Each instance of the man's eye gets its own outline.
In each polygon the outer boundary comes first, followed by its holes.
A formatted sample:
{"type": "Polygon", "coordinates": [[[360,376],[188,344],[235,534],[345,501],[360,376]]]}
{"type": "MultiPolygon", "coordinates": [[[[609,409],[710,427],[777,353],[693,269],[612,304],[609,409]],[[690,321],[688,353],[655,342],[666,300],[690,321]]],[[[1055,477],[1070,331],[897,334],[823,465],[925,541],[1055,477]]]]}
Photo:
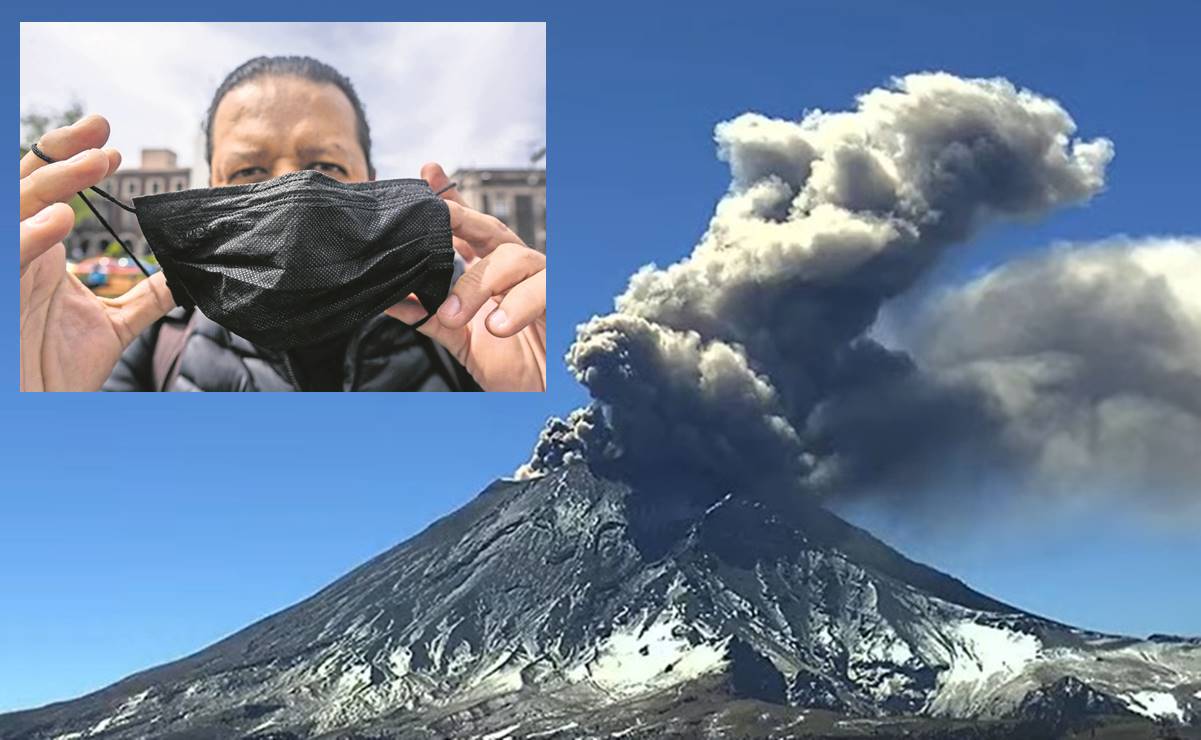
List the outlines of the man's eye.
{"type": "Polygon", "coordinates": [[[231,180],[240,180],[265,179],[266,171],[263,167],[248,167],[237,170],[230,177],[231,180]]]}
{"type": "Polygon", "coordinates": [[[346,177],[348,174],[346,169],[340,165],[328,162],[314,162],[309,164],[306,168],[323,172],[330,173],[339,174],[346,177]]]}

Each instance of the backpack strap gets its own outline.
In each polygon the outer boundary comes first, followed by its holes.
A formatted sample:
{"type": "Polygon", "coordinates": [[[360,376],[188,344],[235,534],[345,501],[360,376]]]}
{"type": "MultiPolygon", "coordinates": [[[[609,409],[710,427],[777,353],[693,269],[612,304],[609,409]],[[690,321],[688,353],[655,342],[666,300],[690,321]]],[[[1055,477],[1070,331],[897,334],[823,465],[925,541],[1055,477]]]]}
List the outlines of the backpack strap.
{"type": "Polygon", "coordinates": [[[153,351],[152,366],[154,390],[159,392],[168,391],[179,373],[182,355],[188,339],[194,330],[198,311],[193,309],[178,316],[168,315],[160,325],[157,339],[153,351]]]}

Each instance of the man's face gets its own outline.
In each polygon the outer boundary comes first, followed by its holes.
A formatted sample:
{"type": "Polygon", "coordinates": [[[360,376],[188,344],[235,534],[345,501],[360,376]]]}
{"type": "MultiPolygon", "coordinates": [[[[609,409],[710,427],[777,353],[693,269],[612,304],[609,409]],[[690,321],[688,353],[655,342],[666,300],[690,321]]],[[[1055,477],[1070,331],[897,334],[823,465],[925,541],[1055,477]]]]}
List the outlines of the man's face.
{"type": "Polygon", "coordinates": [[[366,157],[357,139],[355,112],[348,98],[334,84],[313,82],[296,76],[265,76],[243,83],[225,95],[218,107],[213,120],[210,185],[215,187],[259,182],[300,170],[312,169],[344,182],[360,182],[369,180],[366,157]]]}

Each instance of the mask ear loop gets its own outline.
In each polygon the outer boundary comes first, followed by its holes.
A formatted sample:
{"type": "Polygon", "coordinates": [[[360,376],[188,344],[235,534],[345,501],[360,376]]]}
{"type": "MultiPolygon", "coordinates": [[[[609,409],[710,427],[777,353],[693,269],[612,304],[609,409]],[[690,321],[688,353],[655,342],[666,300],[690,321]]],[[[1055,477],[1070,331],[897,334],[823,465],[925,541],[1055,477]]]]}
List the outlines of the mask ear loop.
{"type": "MultiPolygon", "coordinates": [[[[107,231],[111,234],[146,277],[150,277],[151,274],[126,243],[118,235],[82,191],[77,193],[84,203],[107,231]]],[[[128,212],[137,214],[133,207],[127,205],[98,187],[89,188],[97,194],[128,212]]],[[[47,155],[34,143],[31,147],[31,152],[44,161],[52,164],[57,161],[47,155]]]]}
{"type": "MultiPolygon", "coordinates": [[[[412,324],[406,325],[410,328],[415,330],[421,327],[433,317],[434,313],[429,311],[427,315],[416,322],[412,324]]],[[[457,187],[457,182],[452,182],[434,193],[435,196],[439,196],[448,191],[457,187]]]]}

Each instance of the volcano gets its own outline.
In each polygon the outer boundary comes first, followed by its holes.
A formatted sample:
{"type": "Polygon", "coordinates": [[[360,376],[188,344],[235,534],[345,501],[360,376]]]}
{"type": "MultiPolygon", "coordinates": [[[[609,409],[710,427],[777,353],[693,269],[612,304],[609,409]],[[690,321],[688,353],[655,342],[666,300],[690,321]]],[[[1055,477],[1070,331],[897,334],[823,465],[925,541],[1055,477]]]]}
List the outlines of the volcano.
{"type": "Polygon", "coordinates": [[[909,560],[866,532],[798,496],[767,502],[730,491],[715,499],[666,482],[648,489],[607,479],[576,462],[529,480],[495,482],[467,505],[303,601],[187,658],[137,674],[80,699],[0,716],[1,738],[304,738],[707,737],[866,736],[873,733],[948,736],[989,728],[987,736],[1051,736],[1073,722],[1201,724],[1201,640],[1159,636],[1142,639],[1100,634],[1058,623],[983,595],[948,575],[909,560]]]}

